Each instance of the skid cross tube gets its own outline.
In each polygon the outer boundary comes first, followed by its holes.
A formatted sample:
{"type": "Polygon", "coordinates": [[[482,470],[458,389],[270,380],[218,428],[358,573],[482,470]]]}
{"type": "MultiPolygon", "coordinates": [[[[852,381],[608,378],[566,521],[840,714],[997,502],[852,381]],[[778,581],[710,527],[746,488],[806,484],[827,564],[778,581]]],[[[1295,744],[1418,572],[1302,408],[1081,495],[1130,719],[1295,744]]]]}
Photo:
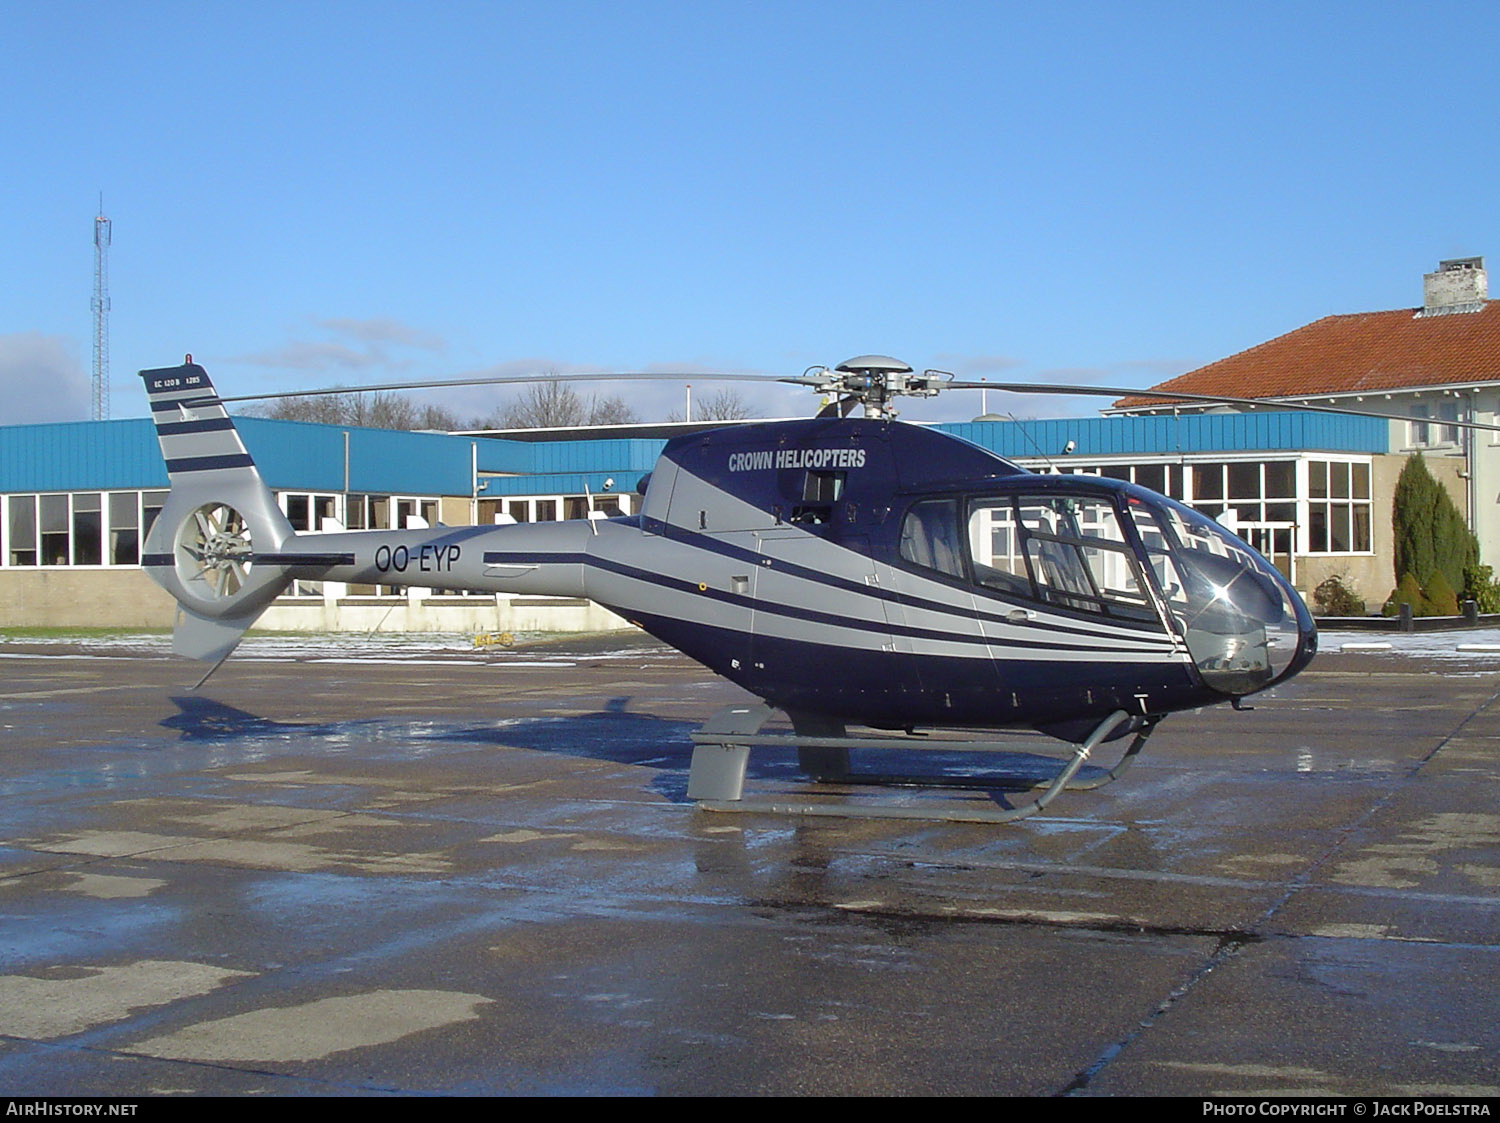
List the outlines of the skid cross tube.
{"type": "MultiPolygon", "coordinates": [[[[691,736],[695,744],[687,794],[708,811],[753,811],[803,815],[1003,823],[1025,818],[1044,810],[1063,790],[1094,790],[1118,778],[1129,767],[1154,728],[1154,722],[1140,729],[1119,761],[1102,776],[1076,782],[1074,778],[1096,748],[1132,717],[1120,709],[1106,716],[1083,741],[1075,743],[1070,759],[1048,780],[1018,777],[1020,790],[1043,789],[1034,801],[1018,807],[995,806],[991,803],[965,805],[952,800],[946,805],[912,806],[884,806],[815,802],[793,799],[743,799],[743,787],[750,748],[764,746],[835,750],[885,749],[993,752],[1015,747],[992,741],[960,740],[927,740],[891,736],[827,737],[758,732],[774,711],[768,704],[727,707],[691,736]]],[[[923,783],[937,787],[968,788],[1001,786],[996,780],[974,782],[963,779],[856,776],[841,777],[833,787],[848,783],[885,784],[923,783]]]]}

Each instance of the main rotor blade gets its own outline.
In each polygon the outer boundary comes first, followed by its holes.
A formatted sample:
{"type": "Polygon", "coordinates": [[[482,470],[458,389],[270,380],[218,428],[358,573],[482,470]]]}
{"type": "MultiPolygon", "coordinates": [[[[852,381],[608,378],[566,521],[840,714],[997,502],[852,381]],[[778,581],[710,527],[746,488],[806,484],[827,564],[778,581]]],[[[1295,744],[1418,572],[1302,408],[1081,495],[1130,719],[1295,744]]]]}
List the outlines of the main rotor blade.
{"type": "Polygon", "coordinates": [[[271,400],[292,398],[477,386],[553,382],[628,381],[736,381],[766,383],[796,383],[795,379],[784,376],[757,374],[725,374],[704,372],[654,373],[601,372],[585,374],[550,374],[507,376],[488,376],[458,379],[419,381],[373,385],[344,386],[249,395],[226,396],[218,399],[226,403],[271,400]]]}
{"type": "Polygon", "coordinates": [[[1200,404],[1232,405],[1268,411],[1283,410],[1306,411],[1407,422],[1419,422],[1465,429],[1500,432],[1500,425],[1438,418],[1422,418],[1409,415],[1316,404],[1303,400],[1288,401],[1194,394],[1153,389],[998,382],[955,381],[944,384],[946,389],[997,390],[1023,394],[1131,397],[1152,400],[1162,399],[1200,404]]]}

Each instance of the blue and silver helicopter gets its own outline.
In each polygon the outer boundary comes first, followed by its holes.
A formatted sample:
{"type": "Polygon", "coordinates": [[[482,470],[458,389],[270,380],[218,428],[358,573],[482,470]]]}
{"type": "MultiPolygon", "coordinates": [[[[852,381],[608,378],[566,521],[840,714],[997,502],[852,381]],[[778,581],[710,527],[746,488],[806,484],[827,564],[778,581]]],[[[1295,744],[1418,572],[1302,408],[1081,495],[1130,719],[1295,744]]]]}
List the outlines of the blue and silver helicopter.
{"type": "MultiPolygon", "coordinates": [[[[740,805],[748,751],[764,744],[795,744],[803,768],[819,781],[851,781],[850,750],[910,746],[927,730],[1037,730],[1074,745],[1067,763],[1038,783],[1034,802],[938,816],[1003,820],[1037,812],[1066,787],[1093,787],[1118,775],[1166,714],[1241,699],[1285,681],[1308,664],[1317,649],[1315,624],[1300,597],[1272,565],[1223,526],[1178,502],[1130,483],[1090,476],[1037,474],[954,436],[893,419],[893,398],[936,393],[942,381],[888,357],[871,355],[792,379],[834,399],[816,418],[729,426],[672,439],[642,484],[642,509],[630,517],[505,525],[297,534],[277,506],[204,369],[196,364],[142,371],[172,488],[145,545],[143,565],[181,606],[173,645],[178,654],[219,664],[272,600],[297,579],[391,584],[400,561],[399,584],[592,599],[761,699],[723,712],[698,734],[687,794],[712,806],[740,805]],[[1091,780],[1079,771],[1098,744],[1134,734],[1119,767],[1091,780]],[[790,718],[791,734],[760,732],[775,710],[790,718]],[[898,733],[850,737],[850,724],[898,733]]],[[[815,812],[825,804],[777,804],[778,809],[815,812]]],[[[993,747],[988,741],[942,741],[943,746],[993,747]]]]}

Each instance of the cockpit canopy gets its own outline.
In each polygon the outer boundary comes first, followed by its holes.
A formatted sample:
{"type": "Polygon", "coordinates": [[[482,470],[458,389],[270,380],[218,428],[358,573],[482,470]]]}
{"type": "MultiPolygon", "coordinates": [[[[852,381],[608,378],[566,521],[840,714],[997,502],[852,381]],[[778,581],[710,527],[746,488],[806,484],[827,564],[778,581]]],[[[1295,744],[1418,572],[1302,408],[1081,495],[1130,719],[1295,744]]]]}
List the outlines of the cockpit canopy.
{"type": "Polygon", "coordinates": [[[979,591],[1105,619],[1124,626],[1170,631],[1185,645],[1205,683],[1222,693],[1238,696],[1265,688],[1311,658],[1315,632],[1305,606],[1278,572],[1255,551],[1211,519],[1174,501],[1128,484],[1099,483],[1049,477],[988,494],[918,498],[907,507],[901,526],[899,556],[910,564],[970,583],[979,591]]]}

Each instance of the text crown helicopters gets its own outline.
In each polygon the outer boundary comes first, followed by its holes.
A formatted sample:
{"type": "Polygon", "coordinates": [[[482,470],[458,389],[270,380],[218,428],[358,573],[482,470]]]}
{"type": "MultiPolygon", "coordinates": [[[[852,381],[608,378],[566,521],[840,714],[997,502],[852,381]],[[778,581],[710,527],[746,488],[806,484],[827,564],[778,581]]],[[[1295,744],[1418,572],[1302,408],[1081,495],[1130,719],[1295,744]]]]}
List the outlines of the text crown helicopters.
{"type": "Polygon", "coordinates": [[[740,801],[748,749],[766,743],[796,743],[803,766],[819,779],[850,780],[849,749],[912,743],[913,737],[847,737],[849,723],[892,731],[1036,729],[1074,744],[1073,756],[1032,804],[938,817],[1004,819],[1034,813],[1074,779],[1098,743],[1135,733],[1123,765],[1167,713],[1241,699],[1285,680],[1308,664],[1316,650],[1316,627],[1298,594],[1269,562],[1215,521],[1169,498],[1130,483],[1087,475],[1037,475],[958,437],[893,419],[893,397],[930,395],[953,383],[874,354],[789,379],[838,399],[813,419],[738,424],[672,438],[642,485],[641,513],[626,517],[490,526],[296,533],[266,487],[203,367],[193,364],[142,371],[172,489],[142,551],[145,570],[179,602],[174,650],[218,665],[272,600],[297,579],[590,598],[764,700],[761,706],[730,707],[697,734],[688,795],[717,806],[740,801]],[[791,718],[791,737],[758,732],[775,709],[791,718]]]}

